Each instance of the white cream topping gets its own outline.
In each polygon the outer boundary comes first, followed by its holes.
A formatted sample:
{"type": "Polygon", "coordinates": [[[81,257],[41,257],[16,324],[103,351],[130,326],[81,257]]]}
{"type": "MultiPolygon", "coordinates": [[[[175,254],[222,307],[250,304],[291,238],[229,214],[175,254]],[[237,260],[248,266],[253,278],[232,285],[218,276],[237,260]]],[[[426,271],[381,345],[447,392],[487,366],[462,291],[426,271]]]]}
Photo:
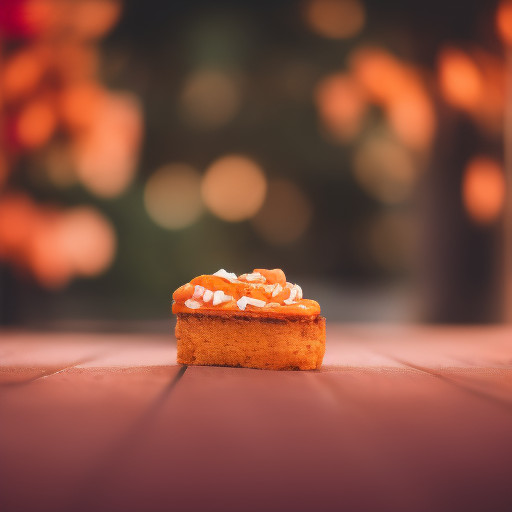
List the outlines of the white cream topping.
{"type": "Polygon", "coordinates": [[[242,296],[237,302],[237,306],[238,306],[240,310],[244,311],[245,310],[247,305],[252,305],[258,307],[263,307],[267,304],[266,303],[265,301],[245,296],[242,296]]]}
{"type": "Polygon", "coordinates": [[[297,297],[299,300],[303,298],[303,293],[301,287],[297,284],[294,285],[294,286],[297,291],[297,297]]]}
{"type": "Polygon", "coordinates": [[[223,278],[231,282],[237,281],[237,276],[236,274],[227,272],[224,268],[219,270],[212,275],[223,278]]]}
{"type": "Polygon", "coordinates": [[[248,274],[243,274],[241,277],[245,278],[246,281],[251,282],[259,281],[262,282],[266,282],[266,280],[259,272],[256,272],[248,274]]]}
{"type": "Polygon", "coordinates": [[[296,301],[295,301],[291,299],[285,299],[283,302],[288,305],[296,304],[296,301]]]}
{"type": "Polygon", "coordinates": [[[223,291],[219,290],[220,291],[215,291],[213,294],[213,305],[215,306],[222,303],[231,301],[233,298],[232,296],[226,295],[223,291]]]}
{"type": "Polygon", "coordinates": [[[272,297],[274,297],[278,295],[283,289],[283,287],[278,283],[277,283],[272,293],[272,297]]]}
{"type": "Polygon", "coordinates": [[[198,299],[202,298],[205,291],[205,289],[204,287],[199,285],[195,285],[194,294],[193,292],[192,299],[198,299]]]}
{"type": "Polygon", "coordinates": [[[213,298],[214,292],[208,289],[205,289],[203,296],[203,301],[206,303],[210,301],[213,298]]]}
{"type": "Polygon", "coordinates": [[[201,304],[198,302],[192,299],[187,299],[184,304],[187,307],[190,309],[197,309],[201,307],[201,304]]]}

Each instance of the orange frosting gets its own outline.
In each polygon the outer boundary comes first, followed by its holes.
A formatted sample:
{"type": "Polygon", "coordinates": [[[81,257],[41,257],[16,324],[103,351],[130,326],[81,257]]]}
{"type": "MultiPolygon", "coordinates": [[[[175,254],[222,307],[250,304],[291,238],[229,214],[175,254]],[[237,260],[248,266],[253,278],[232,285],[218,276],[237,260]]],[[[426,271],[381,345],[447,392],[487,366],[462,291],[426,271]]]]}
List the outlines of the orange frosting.
{"type": "Polygon", "coordinates": [[[263,269],[256,269],[250,274],[243,274],[239,276],[231,275],[222,270],[214,275],[202,275],[193,279],[188,283],[178,288],[173,295],[174,302],[172,308],[173,313],[191,313],[195,312],[213,314],[241,313],[253,316],[315,316],[320,314],[320,305],[315,301],[302,298],[302,290],[296,285],[287,282],[284,272],[280,269],[267,270],[263,269]]]}

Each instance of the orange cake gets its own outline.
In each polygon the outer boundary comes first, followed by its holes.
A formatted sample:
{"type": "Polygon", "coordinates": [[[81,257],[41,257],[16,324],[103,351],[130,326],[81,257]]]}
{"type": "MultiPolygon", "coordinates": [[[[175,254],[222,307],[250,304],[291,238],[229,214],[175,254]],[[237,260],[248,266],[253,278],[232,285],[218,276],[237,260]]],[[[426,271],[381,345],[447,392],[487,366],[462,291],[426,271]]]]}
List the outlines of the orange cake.
{"type": "Polygon", "coordinates": [[[201,275],[174,291],[172,311],[177,315],[176,334],[178,350],[177,363],[189,365],[216,365],[281,370],[307,370],[320,368],[325,351],[325,318],[321,317],[319,304],[312,300],[303,299],[300,286],[287,282],[284,272],[279,269],[270,270],[256,269],[251,273],[238,276],[222,269],[212,275],[201,275]]]}

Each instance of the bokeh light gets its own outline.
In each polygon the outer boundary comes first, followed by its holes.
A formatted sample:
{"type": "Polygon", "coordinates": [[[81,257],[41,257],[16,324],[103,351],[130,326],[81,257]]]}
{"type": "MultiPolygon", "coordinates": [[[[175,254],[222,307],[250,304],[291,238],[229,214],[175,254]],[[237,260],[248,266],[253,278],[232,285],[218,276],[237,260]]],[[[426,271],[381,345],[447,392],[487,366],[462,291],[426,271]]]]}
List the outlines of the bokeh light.
{"type": "Polygon", "coordinates": [[[98,83],[90,81],[84,81],[70,86],[64,89],[61,94],[59,103],[61,116],[64,122],[72,129],[82,129],[90,127],[94,122],[98,115],[104,101],[106,92],[98,83]]]}
{"type": "Polygon", "coordinates": [[[165,166],[155,171],[150,177],[146,184],[144,191],[144,202],[147,213],[154,222],[164,228],[172,230],[182,229],[194,223],[201,215],[203,208],[200,189],[201,185],[201,177],[198,171],[188,164],[174,163],[165,166]]]}
{"type": "Polygon", "coordinates": [[[505,198],[505,179],[503,170],[501,165],[494,160],[484,156],[475,156],[468,164],[465,170],[462,183],[462,196],[464,206],[469,216],[478,224],[489,224],[497,220],[502,212],[505,198]]]}
{"type": "Polygon", "coordinates": [[[471,57],[461,50],[450,47],[446,47],[440,51],[438,58],[438,70],[440,87],[445,100],[453,106],[469,111],[473,110],[478,104],[483,92],[483,79],[479,69],[471,57]]]}
{"type": "Polygon", "coordinates": [[[321,36],[332,39],[341,39],[353,37],[361,31],[365,23],[365,10],[363,4],[357,0],[308,0],[304,7],[304,14],[306,22],[311,30],[321,36]]]}
{"type": "Polygon", "coordinates": [[[420,72],[412,66],[401,61],[383,48],[373,47],[362,47],[355,50],[349,58],[351,72],[370,101],[383,108],[392,130],[402,143],[415,150],[425,151],[429,148],[434,138],[437,122],[433,103],[420,72]]]}
{"type": "Polygon", "coordinates": [[[508,0],[503,0],[499,3],[496,15],[496,20],[497,30],[500,37],[505,44],[512,46],[512,1],[508,0]]]}
{"type": "Polygon", "coordinates": [[[64,254],[75,275],[87,277],[98,276],[110,267],[114,259],[116,251],[116,237],[114,228],[110,221],[98,210],[91,206],[78,206],[64,212],[59,221],[59,234],[60,252],[64,254]]]}
{"type": "Polygon", "coordinates": [[[241,98],[239,89],[234,79],[226,73],[216,70],[200,70],[190,76],[186,82],[181,96],[180,105],[183,117],[187,124],[198,128],[209,129],[217,128],[225,125],[231,121],[239,110],[241,98]]]}
{"type": "Polygon", "coordinates": [[[2,76],[2,86],[3,94],[6,100],[11,101],[15,100],[27,95],[35,88],[42,77],[44,72],[44,64],[41,58],[34,49],[24,49],[13,55],[6,61],[2,76]]]}
{"type": "Polygon", "coordinates": [[[54,107],[50,101],[43,99],[39,99],[33,101],[24,107],[18,118],[16,127],[17,137],[21,145],[30,149],[34,149],[42,146],[51,138],[57,125],[57,120],[54,107]]]}
{"type": "Polygon", "coordinates": [[[390,139],[383,137],[371,137],[356,149],[353,160],[353,169],[356,180],[363,189],[370,195],[385,204],[396,204],[406,201],[410,197],[416,177],[416,166],[413,158],[406,148],[390,139]]]}
{"type": "Polygon", "coordinates": [[[236,222],[251,218],[261,207],[265,199],[267,188],[267,182],[264,172],[258,164],[245,156],[237,155],[227,155],[213,162],[204,175],[201,188],[202,195],[204,202],[211,212],[225,221],[236,222]]]}
{"type": "Polygon", "coordinates": [[[268,242],[275,245],[284,245],[294,242],[302,237],[310,226],[313,213],[313,208],[309,198],[292,182],[283,178],[270,180],[268,187],[267,196],[262,208],[251,221],[254,228],[261,237],[268,242]]]}
{"type": "Polygon", "coordinates": [[[96,113],[92,126],[75,141],[73,155],[77,170],[77,175],[80,182],[95,195],[102,197],[116,197],[125,191],[134,178],[142,134],[142,116],[140,104],[133,95],[126,93],[109,93],[96,113]]]}
{"type": "Polygon", "coordinates": [[[387,106],[386,111],[391,128],[400,140],[409,147],[420,150],[424,150],[429,148],[434,138],[436,127],[436,119],[432,102],[428,96],[422,91],[418,89],[412,88],[398,98],[387,106]]]}
{"type": "Polygon", "coordinates": [[[353,139],[361,130],[367,105],[364,92],[357,82],[350,76],[342,73],[338,73],[323,78],[316,87],[315,92],[315,102],[322,120],[329,133],[337,140],[343,142],[347,142],[353,139]]]}
{"type": "Polygon", "coordinates": [[[69,20],[70,25],[70,29],[77,38],[86,40],[99,38],[105,35],[116,24],[121,12],[121,4],[119,0],[81,0],[73,3],[73,10],[69,20]]]}

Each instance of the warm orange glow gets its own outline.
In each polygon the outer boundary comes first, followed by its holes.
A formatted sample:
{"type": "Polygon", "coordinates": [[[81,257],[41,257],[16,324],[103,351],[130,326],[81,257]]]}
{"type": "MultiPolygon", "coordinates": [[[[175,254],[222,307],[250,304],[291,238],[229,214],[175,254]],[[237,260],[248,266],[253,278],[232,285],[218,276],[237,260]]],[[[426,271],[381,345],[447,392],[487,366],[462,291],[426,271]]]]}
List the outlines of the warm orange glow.
{"type": "Polygon", "coordinates": [[[340,39],[353,37],[361,31],[365,23],[365,10],[363,4],[357,0],[309,0],[306,4],[304,10],[305,19],[311,30],[324,37],[332,39],[340,39]]]}
{"type": "Polygon", "coordinates": [[[364,47],[355,51],[349,58],[351,68],[355,77],[364,89],[373,102],[383,105],[395,100],[401,96],[405,90],[407,91],[414,87],[418,88],[418,79],[414,71],[407,66],[401,63],[398,59],[382,48],[364,47]]]}
{"type": "Polygon", "coordinates": [[[30,239],[27,253],[30,269],[40,284],[45,287],[51,289],[59,289],[65,287],[73,277],[73,270],[72,265],[67,256],[62,250],[61,246],[60,227],[61,216],[59,212],[50,210],[49,211],[41,210],[36,221],[36,226],[30,239]]]}
{"type": "Polygon", "coordinates": [[[321,117],[326,127],[335,138],[343,142],[352,140],[361,130],[363,120],[366,110],[366,103],[364,93],[361,88],[355,80],[346,74],[340,73],[323,78],[317,86],[315,92],[315,102],[317,106],[321,117]]]}
{"type": "Polygon", "coordinates": [[[505,181],[503,169],[499,163],[487,157],[480,156],[472,159],[468,164],[464,173],[462,185],[462,197],[465,208],[470,217],[478,224],[488,224],[497,220],[502,212],[505,198],[505,181]]]}
{"type": "Polygon", "coordinates": [[[121,13],[121,3],[117,0],[82,0],[71,4],[74,6],[73,15],[71,23],[73,32],[76,37],[84,39],[96,39],[105,35],[116,23],[121,13]]]}
{"type": "Polygon", "coordinates": [[[409,199],[416,177],[416,167],[413,159],[409,152],[402,146],[386,138],[374,138],[368,140],[356,150],[353,161],[355,178],[360,185],[367,193],[385,204],[397,204],[409,199]]]}
{"type": "Polygon", "coordinates": [[[55,112],[52,104],[48,101],[41,99],[28,104],[22,111],[17,121],[17,135],[21,144],[27,148],[34,149],[43,146],[52,136],[56,127],[57,122],[55,112]]]}
{"type": "Polygon", "coordinates": [[[116,237],[114,227],[98,210],[91,206],[81,206],[69,210],[62,215],[58,226],[59,232],[58,249],[65,257],[72,269],[74,274],[87,277],[97,276],[109,268],[113,261],[116,250],[116,237]]]}
{"type": "Polygon", "coordinates": [[[483,80],[483,88],[484,92],[481,96],[472,113],[479,124],[482,127],[492,135],[497,136],[501,136],[503,128],[503,122],[505,99],[505,86],[506,82],[504,64],[503,59],[481,49],[473,50],[473,56],[481,72],[483,80]]]}
{"type": "Polygon", "coordinates": [[[63,90],[60,100],[61,115],[66,123],[72,128],[86,128],[90,126],[97,117],[100,109],[105,98],[105,91],[100,85],[94,82],[83,82],[63,90]]]}
{"type": "Polygon", "coordinates": [[[216,128],[224,125],[231,121],[238,111],[241,99],[237,85],[233,78],[227,74],[216,70],[202,70],[190,76],[185,84],[181,99],[182,114],[186,122],[194,127],[205,128],[216,128]]]}
{"type": "Polygon", "coordinates": [[[0,198],[0,256],[4,257],[19,257],[25,250],[33,230],[33,226],[37,213],[29,197],[23,194],[10,194],[0,198]]]}
{"type": "Polygon", "coordinates": [[[84,81],[89,82],[96,79],[98,72],[100,57],[98,47],[92,44],[85,44],[77,42],[67,42],[54,45],[50,45],[46,48],[52,60],[52,65],[57,71],[64,83],[74,83],[84,81]]]}
{"type": "Polygon", "coordinates": [[[44,65],[34,50],[24,50],[15,54],[7,60],[3,73],[3,90],[6,100],[12,100],[24,96],[29,93],[36,87],[42,76],[44,71],[44,65]]]}
{"type": "Polygon", "coordinates": [[[302,237],[310,225],[313,211],[311,203],[301,190],[291,181],[283,179],[274,179],[269,182],[267,197],[263,206],[251,221],[256,231],[269,243],[277,245],[283,245],[291,243],[302,237]]]}
{"type": "Polygon", "coordinates": [[[500,37],[505,44],[512,46],[512,1],[508,0],[504,0],[499,3],[496,15],[496,20],[497,30],[500,37]]]}
{"type": "Polygon", "coordinates": [[[429,97],[421,91],[411,88],[410,91],[391,102],[386,109],[390,125],[393,130],[402,142],[413,149],[423,150],[429,147],[434,137],[436,126],[436,120],[433,106],[429,97]]]}
{"type": "Polygon", "coordinates": [[[101,197],[114,197],[125,191],[132,181],[135,174],[138,154],[142,133],[142,115],[140,105],[135,97],[126,93],[106,94],[102,107],[96,114],[92,125],[89,130],[78,138],[75,144],[73,154],[79,181],[91,192],[101,197]]]}
{"type": "Polygon", "coordinates": [[[456,107],[470,111],[474,109],[478,104],[483,92],[483,78],[479,69],[473,60],[467,54],[460,50],[455,48],[444,48],[439,55],[438,60],[438,69],[441,91],[446,101],[456,107]]]}
{"type": "Polygon", "coordinates": [[[174,230],[186,227],[194,223],[202,213],[203,208],[200,190],[201,176],[194,168],[186,164],[170,164],[155,171],[148,180],[144,192],[144,203],[148,214],[154,222],[164,228],[174,230]]]}
{"type": "Polygon", "coordinates": [[[267,186],[266,177],[259,165],[247,157],[236,155],[228,155],[217,160],[208,168],[204,176],[201,189],[203,199],[207,207],[216,215],[225,221],[236,222],[251,218],[261,207],[265,198],[267,186]]]}
{"type": "Polygon", "coordinates": [[[61,6],[54,0],[27,0],[26,2],[20,3],[22,17],[25,25],[31,28],[34,33],[39,34],[46,33],[52,30],[58,22],[62,10],[61,6]]]}

